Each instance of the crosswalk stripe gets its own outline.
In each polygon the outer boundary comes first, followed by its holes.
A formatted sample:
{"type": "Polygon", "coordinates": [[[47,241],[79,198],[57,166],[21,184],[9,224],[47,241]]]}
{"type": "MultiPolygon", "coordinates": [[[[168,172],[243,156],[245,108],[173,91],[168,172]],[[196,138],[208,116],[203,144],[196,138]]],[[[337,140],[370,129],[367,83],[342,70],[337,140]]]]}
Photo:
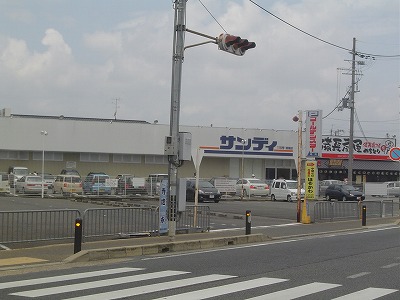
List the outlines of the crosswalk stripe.
{"type": "Polygon", "coordinates": [[[362,290],[340,297],[332,299],[333,300],[371,300],[376,299],[395,292],[399,290],[393,289],[373,288],[368,288],[363,290],[362,290]]]}
{"type": "Polygon", "coordinates": [[[287,281],[287,279],[269,278],[260,278],[221,286],[184,293],[160,298],[155,300],[175,300],[198,299],[196,300],[204,299],[232,293],[246,290],[262,286],[264,286],[287,281]]]}
{"type": "Polygon", "coordinates": [[[304,285],[275,292],[260,296],[247,299],[248,300],[265,300],[274,299],[287,300],[299,298],[305,296],[337,287],[342,286],[338,284],[332,284],[315,282],[313,283],[304,285]]]}
{"type": "Polygon", "coordinates": [[[96,294],[84,296],[79,296],[75,298],[63,299],[66,300],[105,300],[118,299],[126,297],[131,297],[144,294],[172,289],[182,287],[198,284],[233,278],[237,276],[225,275],[214,274],[212,275],[207,275],[198,277],[183,279],[172,281],[153,284],[115,291],[96,294]]]}
{"type": "Polygon", "coordinates": [[[114,269],[110,269],[91,272],[87,272],[65,275],[32,279],[17,281],[10,282],[0,283],[0,289],[3,289],[24,286],[29,286],[33,285],[46,283],[57,282],[72,280],[87,278],[98,276],[118,274],[119,273],[123,273],[143,270],[143,268],[118,268],[114,269]]]}
{"type": "Polygon", "coordinates": [[[30,297],[39,297],[58,294],[89,289],[115,285],[135,282],[152,279],[162,278],[171,276],[182,275],[190,272],[176,271],[161,271],[159,272],[140,274],[136,275],[119,277],[117,278],[100,280],[92,282],[87,282],[68,285],[56,287],[46,288],[14,293],[10,295],[30,297]]]}

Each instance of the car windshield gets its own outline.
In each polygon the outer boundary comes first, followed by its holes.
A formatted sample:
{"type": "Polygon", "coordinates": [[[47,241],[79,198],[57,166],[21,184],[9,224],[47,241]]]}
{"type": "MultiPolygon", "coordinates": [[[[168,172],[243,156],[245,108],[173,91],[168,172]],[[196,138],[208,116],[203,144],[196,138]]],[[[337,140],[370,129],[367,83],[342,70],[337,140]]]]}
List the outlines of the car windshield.
{"type": "Polygon", "coordinates": [[[212,188],[214,187],[210,182],[206,181],[199,181],[199,188],[212,188]]]}
{"type": "Polygon", "coordinates": [[[249,179],[248,181],[251,183],[258,184],[262,184],[263,182],[261,180],[257,179],[249,179]]]}
{"type": "Polygon", "coordinates": [[[19,175],[23,176],[28,175],[28,170],[26,169],[14,169],[14,173],[15,175],[19,175]]]}
{"type": "Polygon", "coordinates": [[[287,187],[290,189],[297,189],[297,182],[285,182],[287,183],[287,187]]]}
{"type": "Polygon", "coordinates": [[[345,185],[341,186],[344,187],[342,188],[348,191],[352,191],[357,190],[354,186],[350,185],[345,185]]]}
{"type": "Polygon", "coordinates": [[[36,177],[36,176],[34,177],[30,176],[32,177],[27,177],[27,180],[25,181],[34,182],[40,182],[42,181],[41,177],[36,177]]]}
{"type": "Polygon", "coordinates": [[[80,183],[81,181],[82,180],[78,177],[70,177],[68,180],[68,182],[76,183],[80,183]]]}

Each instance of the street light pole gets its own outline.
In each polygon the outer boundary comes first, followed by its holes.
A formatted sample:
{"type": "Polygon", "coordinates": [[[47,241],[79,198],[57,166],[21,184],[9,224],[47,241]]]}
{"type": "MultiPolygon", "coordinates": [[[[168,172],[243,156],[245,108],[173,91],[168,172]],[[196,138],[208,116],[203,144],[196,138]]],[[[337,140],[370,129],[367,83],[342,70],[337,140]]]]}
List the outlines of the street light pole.
{"type": "Polygon", "coordinates": [[[42,172],[42,176],[41,193],[41,198],[44,198],[44,170],[45,152],[45,136],[49,135],[47,131],[41,131],[42,139],[42,172]]]}

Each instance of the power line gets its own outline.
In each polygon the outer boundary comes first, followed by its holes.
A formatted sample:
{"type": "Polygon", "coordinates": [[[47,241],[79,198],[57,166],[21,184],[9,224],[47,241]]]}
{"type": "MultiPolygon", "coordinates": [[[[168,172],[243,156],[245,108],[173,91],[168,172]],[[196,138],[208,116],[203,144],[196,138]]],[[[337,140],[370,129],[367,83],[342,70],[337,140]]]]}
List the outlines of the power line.
{"type": "MultiPolygon", "coordinates": [[[[250,2],[262,10],[289,26],[319,41],[335,47],[352,53],[353,50],[330,42],[322,39],[318,37],[295,26],[279,17],[266,9],[254,1],[253,0],[249,0],[250,2]]],[[[368,59],[369,58],[375,59],[375,57],[388,58],[396,58],[400,57],[400,54],[392,55],[370,54],[372,53],[358,52],[358,51],[354,54],[362,58],[368,59]]]]}
{"type": "Polygon", "coordinates": [[[201,0],[198,0],[201,4],[206,10],[210,15],[222,29],[226,34],[227,32],[224,28],[213,15],[203,3],[201,0]]]}

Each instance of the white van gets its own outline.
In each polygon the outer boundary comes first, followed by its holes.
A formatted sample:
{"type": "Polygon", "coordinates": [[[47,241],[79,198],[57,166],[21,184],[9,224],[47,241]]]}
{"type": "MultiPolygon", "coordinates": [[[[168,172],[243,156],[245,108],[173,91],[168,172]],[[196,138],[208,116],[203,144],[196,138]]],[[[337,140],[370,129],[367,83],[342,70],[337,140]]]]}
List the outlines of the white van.
{"type": "Polygon", "coordinates": [[[15,183],[24,176],[29,175],[29,173],[28,168],[24,167],[22,167],[10,166],[7,173],[11,175],[9,179],[10,179],[10,183],[11,187],[15,187],[15,183]]]}
{"type": "MultiPolygon", "coordinates": [[[[270,193],[271,199],[272,201],[281,200],[292,201],[296,199],[297,199],[297,181],[293,180],[277,179],[272,182],[272,183],[270,187],[270,193]]],[[[302,187],[301,192],[301,198],[304,198],[305,192],[305,191],[302,187]]]]}

